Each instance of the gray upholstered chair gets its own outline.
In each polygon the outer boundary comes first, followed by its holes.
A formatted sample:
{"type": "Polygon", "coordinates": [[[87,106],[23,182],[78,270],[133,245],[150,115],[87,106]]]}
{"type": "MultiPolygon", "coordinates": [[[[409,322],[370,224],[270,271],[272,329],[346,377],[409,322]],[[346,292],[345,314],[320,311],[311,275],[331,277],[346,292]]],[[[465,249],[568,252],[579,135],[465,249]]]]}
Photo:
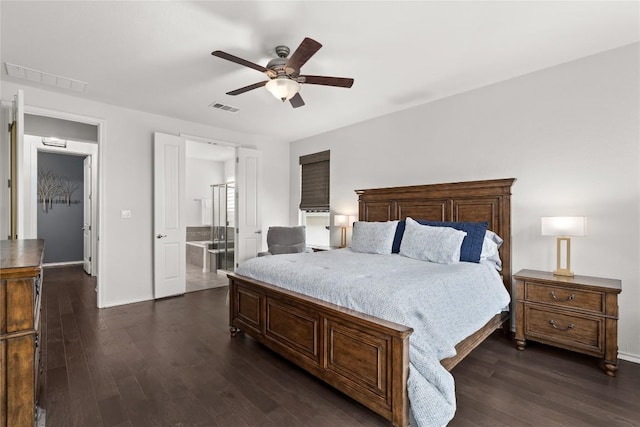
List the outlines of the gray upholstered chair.
{"type": "Polygon", "coordinates": [[[312,252],[312,249],[306,246],[306,230],[305,226],[273,226],[268,228],[267,237],[268,252],[258,252],[258,256],[274,255],[290,253],[312,252]]]}

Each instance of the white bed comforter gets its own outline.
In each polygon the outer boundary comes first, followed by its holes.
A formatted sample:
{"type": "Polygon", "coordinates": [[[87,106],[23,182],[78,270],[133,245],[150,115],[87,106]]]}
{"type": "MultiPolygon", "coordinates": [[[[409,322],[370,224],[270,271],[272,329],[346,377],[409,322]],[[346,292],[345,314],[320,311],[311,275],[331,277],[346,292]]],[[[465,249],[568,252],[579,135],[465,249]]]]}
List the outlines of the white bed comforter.
{"type": "Polygon", "coordinates": [[[444,426],[453,418],[456,406],[454,378],[438,361],[455,355],[455,345],[482,327],[489,319],[509,305],[510,299],[495,268],[490,265],[463,262],[451,265],[436,264],[407,258],[397,254],[383,255],[356,253],[348,249],[313,253],[291,254],[255,258],[242,263],[236,273],[259,280],[413,328],[414,332],[410,337],[410,366],[408,382],[408,393],[413,417],[419,427],[444,426]]]}

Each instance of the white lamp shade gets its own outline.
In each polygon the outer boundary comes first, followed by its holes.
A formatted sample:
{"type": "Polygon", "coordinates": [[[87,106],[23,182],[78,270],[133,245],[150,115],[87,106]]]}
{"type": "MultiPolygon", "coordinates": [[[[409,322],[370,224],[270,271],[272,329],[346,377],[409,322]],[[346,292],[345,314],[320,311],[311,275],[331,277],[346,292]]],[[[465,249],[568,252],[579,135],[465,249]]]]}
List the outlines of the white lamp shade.
{"type": "Polygon", "coordinates": [[[335,226],[344,227],[352,227],[354,222],[358,220],[358,217],[354,215],[347,215],[337,214],[335,215],[334,216],[334,224],[335,226]]]}
{"type": "Polygon", "coordinates": [[[349,220],[347,215],[334,215],[334,225],[337,226],[341,227],[345,227],[349,225],[349,220]]]}
{"type": "Polygon", "coordinates": [[[586,233],[586,217],[580,216],[576,217],[541,217],[541,234],[544,236],[584,236],[586,233]]]}
{"type": "Polygon", "coordinates": [[[266,89],[271,93],[277,98],[283,101],[289,100],[294,96],[300,91],[301,85],[297,82],[288,78],[277,78],[273,79],[266,83],[266,89]]]}

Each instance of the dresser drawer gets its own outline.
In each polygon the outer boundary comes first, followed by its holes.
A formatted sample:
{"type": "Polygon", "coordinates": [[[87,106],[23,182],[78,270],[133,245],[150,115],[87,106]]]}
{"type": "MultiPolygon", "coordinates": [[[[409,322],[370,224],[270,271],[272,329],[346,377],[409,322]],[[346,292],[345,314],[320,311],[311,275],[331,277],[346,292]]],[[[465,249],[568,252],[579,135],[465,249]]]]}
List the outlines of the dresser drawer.
{"type": "Polygon", "coordinates": [[[574,315],[544,307],[540,307],[532,305],[527,305],[524,310],[525,322],[525,336],[541,342],[549,342],[565,348],[582,351],[594,355],[602,355],[604,343],[604,318],[574,315]]]}
{"type": "Polygon", "coordinates": [[[529,282],[525,283],[525,299],[528,301],[537,302],[562,307],[566,307],[590,311],[599,314],[604,313],[605,302],[603,293],[541,284],[529,282]]]}

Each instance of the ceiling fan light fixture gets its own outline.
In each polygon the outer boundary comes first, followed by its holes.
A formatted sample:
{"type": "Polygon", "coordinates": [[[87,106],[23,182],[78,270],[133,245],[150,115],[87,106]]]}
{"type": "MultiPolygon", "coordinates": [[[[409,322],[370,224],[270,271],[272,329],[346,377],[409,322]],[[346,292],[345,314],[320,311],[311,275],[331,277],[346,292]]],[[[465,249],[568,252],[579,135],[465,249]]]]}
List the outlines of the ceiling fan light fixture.
{"type": "Polygon", "coordinates": [[[303,107],[305,103],[299,93],[303,84],[320,85],[347,88],[352,87],[354,80],[350,78],[323,76],[301,75],[301,67],[323,46],[318,42],[306,36],[302,42],[289,58],[290,51],[288,47],[280,45],[275,48],[278,57],[269,61],[266,67],[254,63],[225,52],[218,50],[212,52],[213,56],[262,72],[267,75],[268,79],[225,93],[232,96],[239,95],[258,88],[265,87],[275,97],[284,102],[288,100],[293,108],[303,107]]]}
{"type": "Polygon", "coordinates": [[[285,77],[273,79],[267,82],[265,86],[268,91],[275,97],[283,101],[283,102],[289,100],[297,94],[301,90],[301,85],[296,81],[285,77]]]}

